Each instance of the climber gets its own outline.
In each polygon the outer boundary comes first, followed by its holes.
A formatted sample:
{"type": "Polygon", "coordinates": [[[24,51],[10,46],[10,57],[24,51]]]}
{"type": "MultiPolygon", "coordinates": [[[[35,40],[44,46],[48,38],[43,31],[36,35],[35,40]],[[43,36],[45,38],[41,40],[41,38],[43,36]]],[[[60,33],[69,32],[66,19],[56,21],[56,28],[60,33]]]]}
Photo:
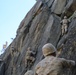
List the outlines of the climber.
{"type": "Polygon", "coordinates": [[[14,53],[18,52],[18,51],[13,44],[12,46],[11,44],[11,55],[15,56],[14,55],[14,53]]]}
{"type": "Polygon", "coordinates": [[[62,35],[66,34],[68,30],[68,23],[70,22],[67,18],[67,16],[64,16],[64,19],[60,22],[62,25],[62,35]]]}
{"type": "Polygon", "coordinates": [[[7,40],[6,42],[7,43],[3,45],[3,49],[6,49],[8,44],[7,40]]]}
{"type": "Polygon", "coordinates": [[[32,70],[28,70],[24,75],[34,75],[34,72],[32,70]]]}
{"type": "Polygon", "coordinates": [[[14,47],[15,46],[11,46],[12,55],[15,51],[16,51],[14,47]]]}
{"type": "Polygon", "coordinates": [[[35,70],[35,75],[62,75],[61,72],[63,72],[63,68],[72,68],[70,67],[75,66],[75,61],[71,60],[67,60],[63,58],[60,58],[56,57],[57,53],[56,48],[50,43],[45,44],[42,48],[42,51],[45,58],[36,65],[35,70]]]}
{"type": "Polygon", "coordinates": [[[12,46],[11,47],[11,55],[14,57],[15,48],[12,46]]]}
{"type": "Polygon", "coordinates": [[[30,67],[35,60],[35,56],[34,58],[35,52],[31,51],[31,48],[29,46],[26,53],[26,61],[27,63],[26,64],[29,69],[30,67]]]}

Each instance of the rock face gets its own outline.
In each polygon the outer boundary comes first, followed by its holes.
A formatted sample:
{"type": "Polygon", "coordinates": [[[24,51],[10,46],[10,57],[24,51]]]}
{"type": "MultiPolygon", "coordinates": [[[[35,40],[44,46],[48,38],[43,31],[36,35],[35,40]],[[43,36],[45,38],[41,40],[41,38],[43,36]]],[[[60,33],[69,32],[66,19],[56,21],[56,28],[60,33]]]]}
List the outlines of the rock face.
{"type": "Polygon", "coordinates": [[[68,0],[54,0],[54,2],[52,6],[51,11],[55,13],[56,14],[61,14],[66,4],[66,1],[68,0]]]}
{"type": "Polygon", "coordinates": [[[3,61],[2,63],[0,60],[0,75],[4,75],[4,74],[5,68],[4,70],[5,66],[3,61]]]}
{"type": "MultiPolygon", "coordinates": [[[[31,66],[30,70],[34,70],[34,68],[39,61],[42,60],[43,56],[42,54],[42,50],[41,50],[43,45],[46,43],[51,43],[56,47],[58,48],[62,45],[60,44],[65,44],[62,46],[64,47],[60,49],[62,50],[60,56],[61,57],[65,57],[63,58],[71,59],[76,61],[76,18],[73,18],[70,23],[68,29],[68,33],[66,35],[62,36],[61,35],[61,26],[60,22],[61,20],[61,16],[64,10],[65,12],[66,10],[66,16],[67,14],[69,15],[68,19],[70,16],[71,15],[67,13],[69,13],[73,14],[76,9],[75,7],[76,5],[76,1],[74,0],[69,1],[71,0],[37,0],[36,4],[32,7],[32,8],[27,14],[20,24],[18,30],[17,28],[17,33],[16,37],[6,50],[5,53],[0,57],[3,59],[4,63],[4,66],[3,63],[0,63],[0,75],[24,75],[28,68],[27,69],[25,62],[26,64],[25,55],[26,57],[26,52],[28,47],[31,47],[32,50],[36,52],[35,59],[35,60],[31,66]],[[14,47],[14,51],[12,51],[12,46],[14,47]],[[71,2],[70,3],[70,4],[67,3],[71,2]],[[67,6],[67,10],[66,8],[67,6]],[[71,12],[70,10],[71,8],[71,12]]],[[[76,73],[76,67],[70,70],[66,70],[64,75],[75,75],[76,73]]]]}

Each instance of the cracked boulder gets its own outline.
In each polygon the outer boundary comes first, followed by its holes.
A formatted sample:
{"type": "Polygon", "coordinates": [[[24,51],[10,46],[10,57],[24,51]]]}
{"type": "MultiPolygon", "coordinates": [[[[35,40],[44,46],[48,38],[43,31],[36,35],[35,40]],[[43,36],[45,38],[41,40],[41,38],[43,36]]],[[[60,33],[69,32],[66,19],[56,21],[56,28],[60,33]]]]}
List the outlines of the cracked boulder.
{"type": "Polygon", "coordinates": [[[56,14],[61,14],[66,4],[66,1],[68,0],[55,0],[51,8],[51,12],[55,13],[56,14]]]}

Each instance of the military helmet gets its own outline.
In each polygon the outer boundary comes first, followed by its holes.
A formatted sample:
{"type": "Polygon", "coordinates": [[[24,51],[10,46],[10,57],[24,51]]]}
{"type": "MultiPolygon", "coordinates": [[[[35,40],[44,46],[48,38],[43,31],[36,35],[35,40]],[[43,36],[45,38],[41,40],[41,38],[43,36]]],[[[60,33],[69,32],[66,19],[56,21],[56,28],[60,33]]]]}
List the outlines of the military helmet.
{"type": "Polygon", "coordinates": [[[31,47],[28,47],[27,50],[31,50],[31,47]]]}
{"type": "Polygon", "coordinates": [[[55,52],[56,52],[56,48],[50,43],[46,43],[48,44],[45,44],[42,48],[43,55],[46,56],[55,52]]]}
{"type": "Polygon", "coordinates": [[[67,19],[67,16],[64,16],[64,19],[67,19]]]}

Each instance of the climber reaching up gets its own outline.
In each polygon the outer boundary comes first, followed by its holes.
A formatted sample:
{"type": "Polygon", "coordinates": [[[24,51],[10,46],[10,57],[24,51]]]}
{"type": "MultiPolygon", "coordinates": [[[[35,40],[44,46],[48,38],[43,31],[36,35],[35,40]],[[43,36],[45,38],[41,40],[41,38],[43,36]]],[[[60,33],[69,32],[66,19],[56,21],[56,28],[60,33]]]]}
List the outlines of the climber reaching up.
{"type": "Polygon", "coordinates": [[[70,21],[67,19],[67,16],[64,16],[64,19],[60,22],[62,25],[61,31],[62,35],[66,34],[68,31],[68,25],[70,21]]]}
{"type": "Polygon", "coordinates": [[[28,47],[26,54],[26,64],[29,69],[30,67],[35,60],[35,56],[34,58],[35,52],[31,50],[31,47],[28,47]]]}

